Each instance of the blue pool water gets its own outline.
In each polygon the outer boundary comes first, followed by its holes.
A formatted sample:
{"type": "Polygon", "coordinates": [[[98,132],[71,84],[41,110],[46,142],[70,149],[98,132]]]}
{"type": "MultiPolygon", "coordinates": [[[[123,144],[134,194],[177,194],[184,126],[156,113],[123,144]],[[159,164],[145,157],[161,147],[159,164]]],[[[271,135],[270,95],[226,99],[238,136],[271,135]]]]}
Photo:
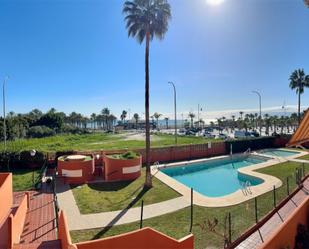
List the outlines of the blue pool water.
{"type": "Polygon", "coordinates": [[[299,154],[299,152],[289,151],[277,149],[265,149],[267,150],[263,150],[259,153],[269,155],[271,156],[282,157],[288,157],[294,155],[299,154]]]}
{"type": "Polygon", "coordinates": [[[237,169],[255,164],[261,163],[267,161],[267,158],[248,156],[236,159],[229,159],[231,158],[209,161],[174,167],[168,167],[160,170],[164,173],[185,185],[204,195],[211,197],[221,197],[232,193],[242,188],[244,183],[248,181],[250,182],[252,186],[260,184],[264,181],[263,180],[255,177],[239,174],[237,169]]]}

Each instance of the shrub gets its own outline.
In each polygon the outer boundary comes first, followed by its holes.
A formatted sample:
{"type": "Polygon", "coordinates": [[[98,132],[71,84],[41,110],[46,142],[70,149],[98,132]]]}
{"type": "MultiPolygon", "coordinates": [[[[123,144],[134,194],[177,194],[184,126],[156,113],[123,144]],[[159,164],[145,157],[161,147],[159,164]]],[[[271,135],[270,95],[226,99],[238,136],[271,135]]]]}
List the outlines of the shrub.
{"type": "Polygon", "coordinates": [[[115,159],[134,159],[139,157],[139,154],[135,153],[137,152],[130,151],[122,154],[116,154],[109,156],[115,159]]]}
{"type": "Polygon", "coordinates": [[[72,126],[73,125],[66,124],[61,128],[61,132],[63,133],[74,134],[87,134],[90,132],[86,129],[80,128],[72,126]]]}
{"type": "Polygon", "coordinates": [[[46,126],[32,126],[34,127],[30,127],[28,131],[28,137],[35,138],[40,138],[45,137],[52,136],[56,134],[56,132],[50,128],[46,126]]]}

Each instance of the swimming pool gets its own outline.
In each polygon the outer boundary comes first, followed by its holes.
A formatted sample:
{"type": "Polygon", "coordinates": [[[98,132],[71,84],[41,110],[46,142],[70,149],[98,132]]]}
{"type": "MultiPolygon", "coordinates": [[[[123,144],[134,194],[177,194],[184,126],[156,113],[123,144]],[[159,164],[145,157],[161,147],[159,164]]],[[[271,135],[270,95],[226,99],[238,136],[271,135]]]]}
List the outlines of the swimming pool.
{"type": "Polygon", "coordinates": [[[287,157],[292,156],[300,153],[295,151],[290,151],[279,149],[266,149],[261,151],[258,153],[267,155],[271,156],[282,157],[287,157]]]}
{"type": "Polygon", "coordinates": [[[249,182],[253,187],[264,182],[262,179],[251,176],[240,174],[237,169],[264,162],[268,160],[268,158],[250,155],[251,156],[239,156],[232,159],[228,157],[228,158],[214,160],[210,160],[187,165],[182,165],[174,167],[169,167],[161,169],[161,172],[171,177],[190,188],[192,188],[201,194],[211,197],[221,197],[232,193],[243,188],[244,183],[249,182]]]}

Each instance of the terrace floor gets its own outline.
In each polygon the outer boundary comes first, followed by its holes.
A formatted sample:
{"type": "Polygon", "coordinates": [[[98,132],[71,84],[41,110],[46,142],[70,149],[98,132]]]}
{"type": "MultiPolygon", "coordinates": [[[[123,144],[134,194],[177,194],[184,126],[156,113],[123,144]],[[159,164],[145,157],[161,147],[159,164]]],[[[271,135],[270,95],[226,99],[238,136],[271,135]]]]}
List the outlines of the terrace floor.
{"type": "Polygon", "coordinates": [[[289,201],[275,214],[257,231],[250,236],[235,248],[240,249],[252,249],[259,248],[263,242],[269,238],[272,234],[291,214],[305,199],[309,194],[309,178],[307,178],[302,189],[303,190],[298,191],[294,197],[289,201]]]}
{"type": "MultiPolygon", "coordinates": [[[[29,209],[26,216],[24,228],[23,232],[20,239],[20,244],[14,246],[14,249],[33,249],[37,248],[44,249],[60,249],[61,247],[59,240],[57,239],[56,218],[54,209],[53,194],[50,187],[44,183],[41,192],[33,191],[31,192],[30,203],[29,209]]],[[[14,193],[14,204],[18,204],[23,194],[22,192],[14,193]]]]}

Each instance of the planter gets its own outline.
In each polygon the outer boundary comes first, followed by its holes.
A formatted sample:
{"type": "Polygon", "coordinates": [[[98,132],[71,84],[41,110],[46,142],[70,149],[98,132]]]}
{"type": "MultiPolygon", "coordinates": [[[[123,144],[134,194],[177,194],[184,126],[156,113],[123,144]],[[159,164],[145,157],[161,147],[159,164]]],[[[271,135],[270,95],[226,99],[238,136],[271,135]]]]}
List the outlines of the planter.
{"type": "Polygon", "coordinates": [[[105,167],[104,165],[105,179],[107,181],[122,181],[133,180],[139,177],[140,177],[141,173],[142,161],[142,156],[132,159],[119,159],[106,155],[104,158],[105,167]]]}
{"type": "Polygon", "coordinates": [[[69,159],[68,156],[63,156],[58,158],[58,165],[57,163],[58,171],[58,176],[64,178],[65,182],[70,183],[77,184],[81,184],[86,183],[92,180],[93,180],[95,167],[94,165],[94,161],[93,157],[89,156],[82,159],[82,156],[80,156],[79,160],[74,159],[72,160],[69,159]]]}

